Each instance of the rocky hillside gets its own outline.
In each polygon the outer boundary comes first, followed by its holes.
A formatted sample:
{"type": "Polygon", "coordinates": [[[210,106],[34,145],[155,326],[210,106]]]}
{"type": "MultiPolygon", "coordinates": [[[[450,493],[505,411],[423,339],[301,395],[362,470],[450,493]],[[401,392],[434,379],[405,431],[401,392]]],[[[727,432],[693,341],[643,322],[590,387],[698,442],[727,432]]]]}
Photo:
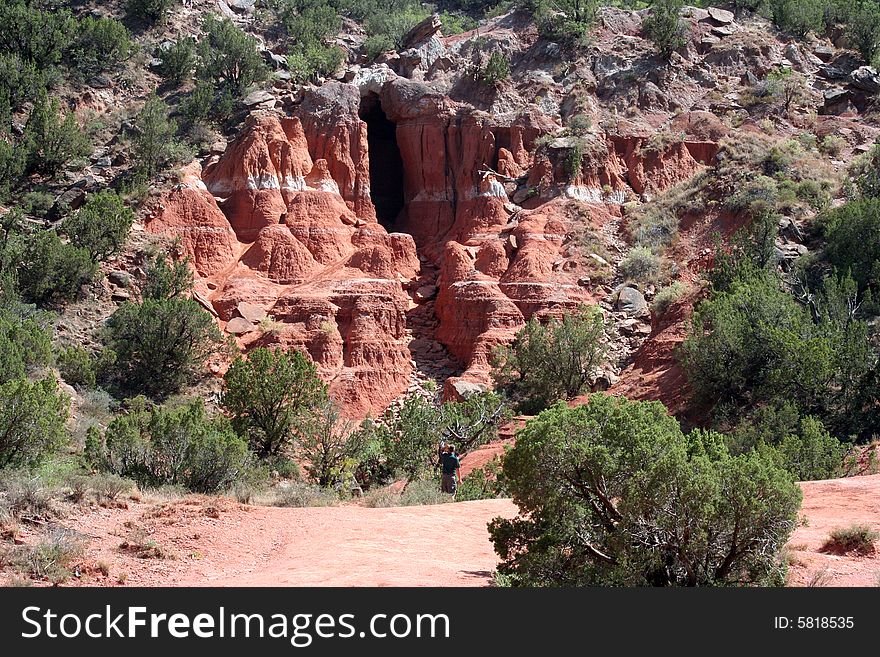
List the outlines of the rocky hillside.
{"type": "MultiPolygon", "coordinates": [[[[143,213],[146,231],[180,239],[198,274],[198,291],[242,348],[276,344],[308,351],[339,400],[356,416],[379,412],[421,379],[436,378],[449,398],[471,385],[487,385],[491,350],[508,341],[529,317],[559,316],[591,302],[605,309],[613,359],[594,375],[595,386],[676,405],[682,384],[671,356],[689,303],[710,260],[713,231],[729,237],[746,218],[724,205],[752,162],[732,163],[793,139],[805,141],[803,171],[807,178],[835,184],[853,155],[868,150],[878,130],[865,116],[879,83],[875,72],[825,39],[788,40],[761,17],[742,17],[717,8],[683,10],[687,41],[666,61],[641,31],[647,11],[600,9],[590,45],[572,57],[540,36],[528,12],[511,12],[485,21],[469,32],[445,37],[436,15],[413,28],[400,49],[368,62],[353,49],[335,78],[301,86],[280,80],[244,99],[250,114],[226,146],[186,167],[180,181],[143,213]],[[791,70],[803,84],[787,113],[759,93],[765,78],[778,70],[791,70]],[[659,258],[640,282],[618,270],[631,248],[647,245],[659,258]],[[653,295],[678,281],[681,298],[662,318],[648,307],[653,295]],[[491,82],[480,76],[496,52],[509,62],[509,74],[491,82]],[[814,148],[833,141],[834,153],[814,148]]],[[[808,251],[799,229],[816,211],[797,207],[777,243],[786,263],[808,251]]],[[[248,12],[233,15],[244,28],[251,26],[248,12]]],[[[341,34],[340,44],[353,43],[353,35],[341,34]]]]}

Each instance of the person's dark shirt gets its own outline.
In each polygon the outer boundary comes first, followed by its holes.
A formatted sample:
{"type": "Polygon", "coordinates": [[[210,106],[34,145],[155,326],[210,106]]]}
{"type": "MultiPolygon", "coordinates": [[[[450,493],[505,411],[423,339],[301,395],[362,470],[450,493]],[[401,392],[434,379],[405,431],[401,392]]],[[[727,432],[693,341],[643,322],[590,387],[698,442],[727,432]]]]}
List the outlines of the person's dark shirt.
{"type": "Polygon", "coordinates": [[[441,460],[442,470],[444,474],[454,474],[460,467],[460,462],[458,456],[447,452],[441,455],[441,460]]]}

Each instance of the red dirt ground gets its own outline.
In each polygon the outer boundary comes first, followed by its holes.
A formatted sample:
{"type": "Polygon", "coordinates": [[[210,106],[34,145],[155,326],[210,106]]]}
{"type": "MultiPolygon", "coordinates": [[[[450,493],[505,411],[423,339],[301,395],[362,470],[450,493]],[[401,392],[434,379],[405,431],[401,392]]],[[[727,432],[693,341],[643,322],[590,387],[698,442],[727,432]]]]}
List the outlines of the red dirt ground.
{"type": "MultiPolygon", "coordinates": [[[[94,506],[69,517],[61,523],[91,538],[85,557],[68,585],[200,586],[204,585],[287,586],[488,586],[497,561],[485,525],[496,516],[512,517],[517,510],[510,500],[489,500],[419,507],[371,508],[353,505],[313,508],[280,508],[242,505],[227,499],[192,496],[172,501],[158,499],[127,502],[128,508],[111,509],[94,506]],[[145,546],[162,555],[143,558],[119,546],[126,542],[145,546]],[[99,563],[109,574],[100,573],[99,563]]],[[[791,556],[790,586],[876,586],[880,575],[880,556],[826,555],[819,550],[833,529],[859,522],[880,530],[880,474],[853,478],[803,483],[804,501],[802,512],[807,524],[798,528],[788,544],[791,556]]],[[[19,538],[27,543],[36,540],[37,532],[22,525],[19,538]]]]}
{"type": "Polygon", "coordinates": [[[788,544],[792,554],[793,560],[790,570],[789,584],[795,586],[815,585],[828,586],[880,586],[880,553],[861,557],[854,555],[839,556],[820,552],[821,547],[834,529],[847,527],[855,523],[866,524],[880,531],[880,475],[855,477],[802,483],[804,498],[801,514],[806,517],[808,523],[795,531],[788,544]]]}

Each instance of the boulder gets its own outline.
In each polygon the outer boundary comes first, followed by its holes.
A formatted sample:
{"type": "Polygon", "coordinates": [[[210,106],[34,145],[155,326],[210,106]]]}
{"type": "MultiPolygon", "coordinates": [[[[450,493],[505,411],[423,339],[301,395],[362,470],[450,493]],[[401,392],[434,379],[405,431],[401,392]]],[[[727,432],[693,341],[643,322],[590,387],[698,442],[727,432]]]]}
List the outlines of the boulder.
{"type": "Polygon", "coordinates": [[[267,317],[267,312],[262,308],[246,301],[242,301],[235,307],[241,317],[252,323],[258,323],[267,317]]]}
{"type": "Polygon", "coordinates": [[[834,49],[828,46],[822,45],[817,45],[813,50],[813,54],[819,59],[824,62],[829,62],[833,58],[835,51],[834,49]]]}
{"type": "Polygon", "coordinates": [[[863,91],[873,94],[880,92],[880,77],[877,70],[870,66],[862,66],[852,72],[849,77],[849,81],[852,86],[863,91]]]}
{"type": "Polygon", "coordinates": [[[270,92],[265,90],[257,90],[246,96],[241,102],[248,108],[254,108],[258,107],[270,109],[274,106],[276,99],[274,95],[270,92]]]}
{"type": "Polygon", "coordinates": [[[710,20],[719,25],[728,25],[734,22],[735,17],[733,12],[715,7],[708,7],[707,9],[708,15],[710,20]]]}
{"type": "Polygon", "coordinates": [[[450,380],[447,391],[449,394],[448,400],[457,401],[463,401],[476,394],[480,394],[488,391],[489,386],[483,383],[460,379],[450,380]]]}
{"type": "Polygon", "coordinates": [[[624,287],[617,293],[616,308],[618,311],[623,312],[632,317],[637,317],[642,316],[648,312],[648,304],[643,294],[635,288],[631,287],[624,287]]]}
{"type": "Polygon", "coordinates": [[[852,109],[849,92],[845,89],[836,88],[827,90],[823,93],[824,99],[823,106],[819,109],[819,114],[828,115],[837,115],[842,114],[852,109]]]}
{"type": "Polygon", "coordinates": [[[405,50],[421,44],[440,33],[442,22],[439,15],[435,13],[429,16],[416,25],[403,37],[402,42],[403,46],[402,49],[405,50]]]}
{"type": "Polygon", "coordinates": [[[235,317],[228,322],[226,326],[226,331],[231,334],[236,335],[242,335],[251,332],[255,330],[255,325],[249,321],[242,317],[235,317]]]}
{"type": "Polygon", "coordinates": [[[131,276],[128,272],[120,270],[113,270],[108,275],[108,280],[113,284],[125,288],[129,287],[131,280],[131,276]]]}

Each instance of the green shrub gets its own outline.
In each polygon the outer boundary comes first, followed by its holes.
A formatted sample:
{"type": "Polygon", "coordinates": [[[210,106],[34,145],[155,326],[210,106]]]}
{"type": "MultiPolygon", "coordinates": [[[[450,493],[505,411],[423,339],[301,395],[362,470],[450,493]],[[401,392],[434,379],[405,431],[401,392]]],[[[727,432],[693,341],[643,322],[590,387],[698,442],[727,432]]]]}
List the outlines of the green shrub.
{"type": "Polygon", "coordinates": [[[26,545],[16,546],[5,559],[17,571],[37,579],[49,581],[54,584],[62,583],[72,576],[71,567],[84,553],[87,540],[85,536],[65,528],[56,528],[51,530],[36,545],[30,546],[26,545]]]}
{"type": "Polygon", "coordinates": [[[619,263],[619,271],[625,280],[645,282],[655,280],[660,273],[661,265],[661,258],[650,249],[642,246],[636,246],[630,250],[626,257],[619,263]]]}
{"type": "Polygon", "coordinates": [[[328,399],[311,413],[300,425],[298,432],[298,452],[307,462],[305,469],[310,480],[323,487],[349,485],[354,481],[354,471],[363,447],[363,434],[355,429],[355,425],[343,419],[340,415],[339,407],[332,401],[328,399]]]}
{"type": "Polygon", "coordinates": [[[444,11],[440,15],[441,20],[442,32],[445,36],[451,36],[463,33],[474,29],[478,26],[478,22],[466,14],[448,12],[444,11]]]}
{"type": "Polygon", "coordinates": [[[104,344],[116,357],[110,369],[113,382],[123,391],[146,395],[154,399],[161,400],[179,391],[198,377],[202,371],[207,358],[218,352],[223,339],[213,319],[195,300],[177,297],[169,299],[146,299],[141,303],[126,302],[108,319],[104,344]]]}
{"type": "Polygon", "coordinates": [[[438,407],[417,393],[407,396],[397,412],[389,411],[382,417],[382,425],[376,429],[381,446],[381,451],[389,469],[410,480],[433,476],[439,461],[439,442],[444,441],[455,445],[457,454],[462,455],[495,439],[500,426],[510,418],[510,411],[502,398],[492,392],[474,393],[461,402],[447,402],[438,407]]]}
{"type": "Polygon", "coordinates": [[[484,466],[473,470],[467,475],[458,487],[455,497],[455,501],[459,502],[484,499],[500,498],[508,495],[507,491],[499,477],[501,470],[501,460],[497,456],[484,466]]]}
{"type": "Polygon", "coordinates": [[[87,16],[79,21],[76,38],[71,47],[70,54],[71,59],[75,64],[76,70],[80,76],[89,76],[114,67],[118,65],[128,57],[132,49],[132,45],[129,32],[123,24],[117,20],[106,18],[94,18],[87,16]]]}
{"type": "Polygon", "coordinates": [[[579,312],[565,315],[561,321],[554,320],[543,326],[534,316],[516,335],[510,346],[499,348],[493,356],[492,376],[498,389],[511,397],[521,412],[528,413],[537,411],[560,399],[570,399],[586,391],[593,370],[604,362],[606,351],[602,341],[604,336],[604,321],[598,308],[583,308],[579,312]]]}
{"type": "Polygon", "coordinates": [[[22,139],[27,154],[26,158],[28,170],[39,173],[53,175],[72,159],[86,155],[91,152],[91,144],[88,136],[77,123],[72,111],[62,118],[60,112],[60,101],[56,98],[50,99],[46,91],[42,89],[37,95],[33,108],[28,118],[22,139]]]}
{"type": "Polygon", "coordinates": [[[96,384],[96,378],[95,359],[89,351],[79,346],[74,345],[59,351],[57,358],[57,363],[60,374],[66,383],[77,388],[93,389],[96,384]]]}
{"type": "Polygon", "coordinates": [[[569,182],[573,182],[581,172],[583,164],[584,154],[584,145],[581,140],[576,140],[573,145],[565,149],[565,151],[562,162],[562,167],[564,175],[569,182]]]}
{"type": "Polygon", "coordinates": [[[30,466],[36,465],[46,456],[59,448],[67,439],[65,424],[68,413],[68,399],[58,391],[56,382],[51,377],[33,382],[22,379],[8,381],[0,386],[0,468],[30,466]]]}
{"type": "Polygon", "coordinates": [[[636,402],[595,393],[586,405],[570,408],[561,403],[545,411],[518,433],[516,443],[503,460],[503,479],[520,511],[515,519],[495,519],[490,525],[490,535],[501,561],[497,570],[515,586],[736,586],[745,584],[784,585],[784,565],[780,553],[796,524],[802,494],[786,472],[757,452],[730,457],[718,435],[700,432],[684,437],[678,424],[659,402],[636,402]]]}
{"type": "Polygon", "coordinates": [[[873,530],[870,526],[862,524],[854,524],[849,527],[836,529],[832,531],[829,538],[822,547],[822,551],[837,554],[847,554],[854,553],[860,555],[867,555],[875,553],[875,543],[880,536],[878,532],[873,530]]]}
{"type": "Polygon", "coordinates": [[[229,19],[220,20],[209,14],[203,25],[204,36],[199,43],[198,48],[200,62],[199,71],[200,76],[212,81],[216,88],[227,88],[236,96],[243,94],[250,86],[267,78],[269,71],[258,52],[256,39],[245,33],[229,19]]]}
{"type": "Polygon", "coordinates": [[[191,292],[193,284],[193,272],[188,259],[176,260],[169,260],[165,253],[160,252],[146,260],[145,267],[145,279],[141,287],[140,294],[143,299],[164,300],[184,298],[191,292]]]}
{"type": "Polygon", "coordinates": [[[111,190],[103,190],[88,196],[84,205],[64,221],[61,231],[69,237],[71,244],[87,251],[92,261],[98,263],[119,252],[125,241],[134,221],[134,212],[125,206],[121,198],[111,190]]]}
{"type": "Polygon", "coordinates": [[[494,51],[491,55],[485,66],[480,70],[477,77],[480,82],[489,86],[494,86],[510,77],[510,60],[505,54],[499,51],[494,51]]]}
{"type": "Polygon", "coordinates": [[[128,413],[115,419],[107,428],[97,460],[103,470],[133,480],[142,486],[180,485],[193,492],[210,493],[227,490],[237,482],[249,478],[253,465],[253,457],[244,441],[237,436],[224,417],[208,418],[201,400],[196,400],[177,408],[154,406],[139,398],[128,413]]]}
{"type": "Polygon", "coordinates": [[[404,46],[403,39],[409,31],[430,14],[416,0],[397,0],[392,11],[380,10],[371,13],[365,17],[364,24],[368,37],[365,47],[369,56],[380,42],[385,46],[379,52],[386,50],[399,49],[404,46]]]}
{"type": "Polygon", "coordinates": [[[685,45],[684,33],[685,27],[678,14],[684,5],[683,0],[655,0],[651,5],[651,14],[642,22],[642,30],[646,37],[654,43],[663,57],[667,58],[675,51],[685,45]]]}
{"type": "Polygon", "coordinates": [[[846,39],[849,45],[859,51],[862,56],[867,62],[876,63],[877,52],[880,47],[880,10],[875,2],[871,0],[863,0],[853,3],[847,3],[844,18],[846,39]]]}
{"type": "Polygon", "coordinates": [[[863,199],[876,198],[880,197],[880,145],[875,145],[869,152],[856,158],[850,168],[849,172],[853,179],[854,190],[852,190],[851,195],[863,199]]]}
{"type": "Polygon", "coordinates": [[[366,57],[370,60],[374,59],[382,53],[394,50],[395,44],[389,36],[385,35],[374,35],[368,37],[364,42],[364,50],[366,57]]]}
{"type": "Polygon", "coordinates": [[[333,492],[314,483],[295,481],[282,487],[278,487],[275,498],[272,502],[272,506],[281,507],[292,507],[296,508],[333,506],[338,504],[341,499],[333,492]]]}
{"type": "Polygon", "coordinates": [[[774,23],[782,30],[799,37],[805,37],[810,31],[820,33],[824,31],[825,25],[825,9],[827,4],[826,0],[769,0],[769,6],[774,23]]]}
{"type": "Polygon", "coordinates": [[[567,48],[574,48],[586,45],[599,3],[598,0],[518,0],[517,6],[533,13],[540,36],[548,40],[556,42],[567,48]]]}
{"type": "Polygon", "coordinates": [[[781,465],[800,481],[835,478],[842,473],[844,458],[848,449],[830,434],[819,419],[808,416],[801,421],[798,433],[786,435],[777,448],[781,457],[781,465]]]}
{"type": "Polygon", "coordinates": [[[296,81],[300,82],[315,81],[319,77],[332,75],[338,70],[344,59],[344,53],[338,46],[326,46],[320,43],[312,43],[308,45],[292,49],[287,59],[290,70],[296,81]]]}
{"type": "Polygon", "coordinates": [[[151,94],[135,119],[132,145],[137,171],[148,180],[152,178],[175,160],[179,153],[179,145],[175,137],[177,130],[176,123],[168,118],[169,111],[167,105],[154,94],[151,94]]]}
{"type": "Polygon", "coordinates": [[[127,13],[131,16],[148,22],[152,24],[164,20],[165,16],[172,5],[176,4],[176,0],[127,0],[126,7],[127,13]]]}
{"type": "Polygon", "coordinates": [[[860,292],[869,289],[880,292],[880,199],[867,199],[854,201],[830,211],[823,219],[822,223],[826,239],[826,254],[829,261],[839,271],[848,271],[858,284],[860,292]]]}
{"type": "Polygon", "coordinates": [[[582,136],[587,134],[591,130],[592,122],[589,116],[585,114],[574,114],[568,121],[567,128],[570,133],[576,136],[582,136]]]}
{"type": "Polygon", "coordinates": [[[21,258],[18,269],[18,281],[19,289],[24,299],[30,302],[41,304],[56,301],[70,300],[76,297],[81,287],[93,279],[97,269],[87,250],[62,241],[54,230],[41,230],[23,239],[21,258]]]}
{"type": "Polygon", "coordinates": [[[687,287],[679,281],[675,281],[669,285],[660,289],[656,294],[652,302],[652,312],[657,316],[663,316],[673,304],[683,298],[687,291],[687,287]]]}
{"type": "Polygon", "coordinates": [[[316,412],[326,404],[327,397],[326,386],[318,377],[315,364],[305,355],[297,351],[289,352],[278,349],[259,348],[250,352],[246,361],[240,357],[233,362],[225,375],[221,403],[232,418],[233,426],[240,436],[246,438],[252,449],[262,458],[282,455],[294,441],[305,424],[314,419],[316,412]]]}
{"type": "Polygon", "coordinates": [[[694,314],[692,326],[680,349],[680,360],[693,390],[703,401],[715,401],[753,403],[775,397],[786,397],[808,405],[817,401],[824,391],[824,382],[833,376],[834,360],[831,346],[813,322],[808,311],[780,288],[774,277],[768,274],[757,272],[747,277],[733,280],[729,291],[717,293],[699,305],[694,314]]]}
{"type": "Polygon", "coordinates": [[[25,59],[17,51],[0,54],[0,97],[6,104],[4,122],[0,127],[0,131],[4,131],[10,127],[12,110],[19,110],[24,102],[33,100],[47,85],[47,73],[32,60],[25,59]]]}
{"type": "Polygon", "coordinates": [[[38,368],[48,365],[51,359],[51,332],[47,325],[49,318],[40,313],[29,313],[26,307],[17,308],[11,304],[2,304],[0,308],[0,384],[24,378],[38,368]]]}
{"type": "Polygon", "coordinates": [[[46,69],[61,62],[77,31],[77,24],[68,8],[55,6],[46,6],[46,12],[40,7],[49,3],[7,1],[0,4],[0,25],[4,26],[0,34],[0,53],[15,53],[24,61],[32,62],[40,69],[46,69]]]}
{"type": "Polygon", "coordinates": [[[191,126],[205,122],[214,115],[215,98],[216,92],[212,84],[209,81],[199,80],[196,84],[193,90],[179,105],[178,112],[184,126],[191,126]]]}
{"type": "Polygon", "coordinates": [[[387,488],[375,490],[366,496],[364,502],[367,507],[376,508],[407,506],[433,505],[452,502],[451,496],[442,492],[439,479],[435,476],[430,478],[409,481],[402,491],[387,488]]]}
{"type": "Polygon", "coordinates": [[[196,64],[196,41],[191,37],[182,37],[171,45],[160,52],[161,64],[159,72],[166,81],[176,86],[181,85],[191,76],[196,64]]]}

